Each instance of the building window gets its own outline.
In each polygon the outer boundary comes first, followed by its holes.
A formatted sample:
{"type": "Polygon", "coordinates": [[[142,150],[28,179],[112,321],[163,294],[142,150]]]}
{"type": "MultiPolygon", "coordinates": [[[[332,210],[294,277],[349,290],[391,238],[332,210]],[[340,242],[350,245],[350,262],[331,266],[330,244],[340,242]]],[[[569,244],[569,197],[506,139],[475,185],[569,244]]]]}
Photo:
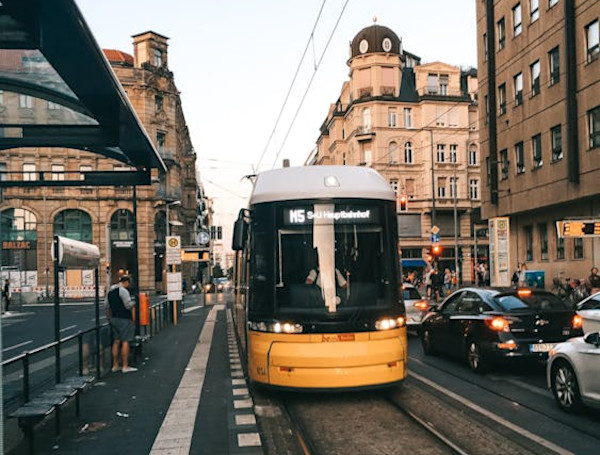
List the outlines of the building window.
{"type": "Polygon", "coordinates": [[[488,44],[487,35],[485,32],[483,35],[483,41],[484,57],[484,61],[487,61],[488,59],[488,44]]]}
{"type": "Polygon", "coordinates": [[[549,0],[549,6],[547,7],[552,8],[554,6],[558,3],[558,0],[549,0]]]}
{"type": "Polygon", "coordinates": [[[468,164],[472,166],[474,166],[478,164],[477,155],[477,151],[475,147],[476,146],[471,146],[468,153],[468,164]]]}
{"type": "MultiPolygon", "coordinates": [[[[35,214],[25,209],[15,208],[10,208],[0,211],[0,241],[37,241],[37,220],[35,214]]],[[[27,249],[14,250],[8,249],[0,249],[0,263],[4,265],[17,265],[20,271],[34,271],[38,269],[37,252],[37,247],[27,249]]]]}
{"type": "Polygon", "coordinates": [[[163,63],[163,54],[161,50],[159,49],[155,49],[153,50],[154,60],[154,66],[158,67],[162,67],[163,63]]]}
{"type": "Polygon", "coordinates": [[[61,105],[60,104],[49,101],[47,106],[48,110],[59,110],[61,109],[61,105]]]}
{"type": "Polygon", "coordinates": [[[505,45],[505,20],[503,16],[497,23],[498,45],[498,50],[504,49],[505,45]]]}
{"type": "Polygon", "coordinates": [[[533,164],[534,168],[538,168],[543,165],[542,152],[542,143],[541,134],[538,134],[532,137],[532,148],[533,164]]]}
{"type": "Polygon", "coordinates": [[[450,144],[449,149],[449,159],[451,163],[456,163],[457,161],[457,151],[458,145],[456,144],[450,144]]]}
{"type": "Polygon", "coordinates": [[[588,112],[589,128],[589,142],[590,148],[600,147],[600,106],[599,106],[588,112]]]}
{"type": "MultiPolygon", "coordinates": [[[[0,181],[6,181],[7,179],[7,175],[6,173],[8,169],[7,166],[7,164],[3,162],[0,162],[0,181]]],[[[1,192],[0,190],[0,194],[1,196],[1,192]]]]}
{"type": "Polygon", "coordinates": [[[538,223],[538,229],[540,245],[541,256],[541,260],[548,260],[548,232],[546,223],[538,223]]]}
{"type": "Polygon", "coordinates": [[[392,164],[397,164],[398,162],[398,150],[397,143],[392,141],[389,145],[389,149],[388,153],[389,157],[389,163],[392,164]]]}
{"type": "Polygon", "coordinates": [[[446,179],[445,177],[441,177],[439,178],[438,179],[438,189],[437,194],[439,198],[445,198],[446,196],[446,179]]]}
{"type": "Polygon", "coordinates": [[[518,73],[518,74],[514,76],[513,80],[514,84],[515,103],[515,107],[520,105],[522,104],[523,88],[523,78],[522,73],[518,73]]]}
{"type": "Polygon", "coordinates": [[[65,170],[64,165],[57,164],[53,164],[52,166],[51,164],[51,180],[56,181],[64,181],[65,177],[65,173],[64,175],[65,170]]]}
{"type": "Polygon", "coordinates": [[[405,182],[405,186],[406,194],[410,197],[414,196],[415,192],[415,180],[413,179],[406,179],[405,182]]]}
{"type": "Polygon", "coordinates": [[[489,103],[489,99],[487,95],[486,94],[484,98],[485,110],[485,122],[486,124],[489,122],[490,114],[489,103]]]}
{"type": "Polygon", "coordinates": [[[33,107],[33,99],[32,97],[28,95],[20,94],[19,97],[19,107],[23,109],[32,109],[33,107]]]}
{"type": "Polygon", "coordinates": [[[539,18],[539,0],[530,0],[530,22],[532,23],[538,20],[539,18]]]}
{"type": "Polygon", "coordinates": [[[559,238],[557,235],[556,240],[556,259],[565,259],[565,242],[564,238],[559,238]]]}
{"type": "Polygon", "coordinates": [[[513,23],[513,36],[515,37],[521,34],[522,30],[522,15],[521,4],[519,3],[512,9],[513,23]]]}
{"type": "Polygon", "coordinates": [[[347,164],[346,157],[346,153],[343,153],[342,158],[342,164],[345,165],[347,164]]]}
{"type": "Polygon", "coordinates": [[[155,95],[155,111],[158,112],[162,111],[163,109],[164,100],[163,96],[159,95],[155,95]]]}
{"type": "Polygon", "coordinates": [[[371,121],[371,113],[370,108],[364,108],[362,112],[362,123],[363,129],[368,130],[370,130],[372,124],[371,121]]]}
{"type": "Polygon", "coordinates": [[[412,109],[410,108],[405,108],[403,109],[404,117],[404,124],[405,128],[411,128],[412,126],[412,109]]]}
{"type": "Polygon", "coordinates": [[[132,212],[126,209],[119,209],[111,215],[110,224],[110,239],[113,241],[132,241],[134,236],[135,228],[132,212]]]}
{"type": "Polygon", "coordinates": [[[554,85],[560,81],[560,64],[559,51],[559,47],[557,46],[550,51],[548,55],[549,55],[549,65],[550,81],[550,85],[554,85]]]}
{"type": "Polygon", "coordinates": [[[450,185],[449,189],[451,198],[458,198],[457,187],[458,189],[458,178],[452,177],[449,178],[450,185]]]}
{"type": "Polygon", "coordinates": [[[157,132],[157,137],[156,135],[157,143],[157,148],[159,152],[163,152],[165,151],[166,141],[166,133],[162,132],[157,132]]]}
{"type": "Polygon", "coordinates": [[[525,234],[526,256],[526,261],[533,261],[533,227],[530,225],[524,227],[525,234]]]}
{"type": "Polygon", "coordinates": [[[499,113],[499,115],[502,115],[506,113],[506,86],[504,83],[499,86],[498,91],[499,113]]]}
{"type": "Polygon", "coordinates": [[[29,163],[25,163],[22,167],[23,173],[23,181],[34,181],[38,179],[36,168],[36,164],[29,163]]]}
{"type": "Polygon", "coordinates": [[[590,62],[596,59],[600,54],[600,23],[598,19],[586,26],[587,50],[587,61],[590,62]]]}
{"type": "Polygon", "coordinates": [[[367,149],[368,150],[363,150],[363,161],[362,161],[365,165],[370,166],[372,163],[372,151],[367,149]]]}
{"type": "Polygon", "coordinates": [[[563,156],[562,147],[562,140],[561,125],[557,125],[552,128],[551,129],[552,157],[552,162],[562,160],[563,156]]]}
{"type": "Polygon", "coordinates": [[[539,60],[530,65],[531,87],[532,98],[540,93],[540,64],[539,60]]]}
{"type": "Polygon", "coordinates": [[[491,171],[490,158],[488,157],[486,157],[486,183],[488,187],[491,183],[491,171]]]}
{"type": "Polygon", "coordinates": [[[479,180],[475,179],[471,179],[469,182],[469,191],[470,199],[473,200],[478,200],[479,198],[479,180]]]}
{"type": "Polygon", "coordinates": [[[574,238],[574,250],[573,248],[574,254],[574,259],[582,259],[584,258],[583,239],[584,238],[574,238]]]}
{"type": "Polygon", "coordinates": [[[391,179],[390,181],[390,185],[396,196],[397,197],[398,197],[399,183],[398,179],[391,179]]]}
{"type": "Polygon", "coordinates": [[[396,127],[397,125],[397,113],[395,109],[389,109],[388,112],[388,127],[396,127]]]}
{"type": "Polygon", "coordinates": [[[520,142],[516,144],[515,145],[516,170],[517,174],[520,174],[525,172],[524,156],[524,147],[523,142],[520,142]]]}
{"type": "Polygon", "coordinates": [[[404,162],[407,164],[413,164],[413,156],[412,143],[407,141],[404,145],[404,162]]]}
{"type": "Polygon", "coordinates": [[[445,144],[437,144],[437,162],[440,163],[444,163],[445,161],[445,144]]]}
{"type": "Polygon", "coordinates": [[[427,81],[427,94],[432,95],[448,95],[449,74],[437,74],[429,73],[427,81]]]}
{"type": "Polygon", "coordinates": [[[4,106],[4,91],[0,90],[0,106],[4,106]]]}
{"type": "Polygon", "coordinates": [[[90,243],[92,242],[92,224],[90,216],[86,213],[80,210],[74,209],[66,209],[57,214],[54,220],[54,235],[60,235],[74,240],[78,240],[90,243]]]}
{"type": "Polygon", "coordinates": [[[449,77],[447,74],[441,74],[439,77],[439,93],[444,96],[449,94],[448,93],[449,77]]]}
{"type": "Polygon", "coordinates": [[[508,149],[504,149],[500,151],[501,176],[501,179],[504,180],[508,178],[509,167],[508,156],[508,149]]]}

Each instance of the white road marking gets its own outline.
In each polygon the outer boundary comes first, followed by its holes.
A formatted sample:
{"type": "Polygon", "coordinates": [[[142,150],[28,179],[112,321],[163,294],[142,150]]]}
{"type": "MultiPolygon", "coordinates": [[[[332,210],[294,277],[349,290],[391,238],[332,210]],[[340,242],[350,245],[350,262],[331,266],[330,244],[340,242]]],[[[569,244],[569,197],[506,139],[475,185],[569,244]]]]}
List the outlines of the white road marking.
{"type": "Polygon", "coordinates": [[[186,454],[190,451],[195,422],[206,372],[213,336],[218,311],[224,309],[222,305],[214,305],[208,315],[198,341],[176,392],[150,452],[153,455],[164,455],[177,453],[186,454]]]}
{"type": "Polygon", "coordinates": [[[234,409],[243,409],[252,408],[253,404],[252,399],[248,398],[249,399],[235,400],[234,401],[234,409]]]}
{"type": "Polygon", "coordinates": [[[574,455],[573,453],[541,437],[526,430],[483,408],[463,397],[414,372],[409,371],[408,374],[438,391],[463,404],[473,410],[519,434],[560,455],[574,455]]]}
{"type": "Polygon", "coordinates": [[[255,432],[251,433],[242,433],[238,434],[238,447],[252,447],[261,446],[261,443],[259,434],[255,432]]]}
{"type": "Polygon", "coordinates": [[[31,340],[3,349],[3,352],[5,352],[25,346],[32,343],[33,341],[31,340]]]}
{"type": "Polygon", "coordinates": [[[60,332],[68,331],[69,330],[73,329],[77,327],[77,325],[73,325],[68,327],[67,327],[60,330],[60,332]]]}
{"type": "Polygon", "coordinates": [[[183,310],[183,313],[188,313],[197,310],[201,308],[204,308],[204,305],[197,305],[199,306],[194,306],[188,307],[183,310]]]}
{"type": "Polygon", "coordinates": [[[234,388],[233,391],[233,395],[235,396],[239,396],[248,395],[248,389],[246,388],[234,388]]]}
{"type": "Polygon", "coordinates": [[[235,423],[237,426],[246,425],[255,425],[256,423],[256,418],[254,414],[237,414],[239,415],[235,415],[235,423]]]}

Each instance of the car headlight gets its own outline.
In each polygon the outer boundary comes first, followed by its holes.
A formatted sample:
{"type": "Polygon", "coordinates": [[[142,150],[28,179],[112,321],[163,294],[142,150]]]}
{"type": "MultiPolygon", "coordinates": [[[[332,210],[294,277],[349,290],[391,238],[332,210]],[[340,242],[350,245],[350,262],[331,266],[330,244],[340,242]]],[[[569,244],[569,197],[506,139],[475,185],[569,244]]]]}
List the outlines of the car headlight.
{"type": "Polygon", "coordinates": [[[303,333],[303,325],[290,322],[277,322],[269,323],[248,321],[248,327],[250,330],[257,331],[275,333],[294,334],[303,333]]]}
{"type": "Polygon", "coordinates": [[[405,318],[402,316],[395,318],[384,318],[380,319],[375,322],[375,330],[389,330],[405,326],[406,322],[405,318]]]}

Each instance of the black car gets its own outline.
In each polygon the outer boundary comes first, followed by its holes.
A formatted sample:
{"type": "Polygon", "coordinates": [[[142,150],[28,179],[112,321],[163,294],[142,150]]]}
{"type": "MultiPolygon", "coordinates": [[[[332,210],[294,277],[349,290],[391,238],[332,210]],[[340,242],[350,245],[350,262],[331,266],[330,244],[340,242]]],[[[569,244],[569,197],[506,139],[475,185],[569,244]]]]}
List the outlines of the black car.
{"type": "Polygon", "coordinates": [[[420,333],[423,348],[426,355],[438,352],[457,356],[466,359],[471,369],[477,372],[483,372],[494,360],[523,358],[546,359],[550,350],[558,343],[573,337],[582,336],[581,319],[572,308],[555,295],[546,291],[526,288],[520,289],[498,288],[463,288],[450,295],[442,304],[427,315],[422,322],[420,333]]]}

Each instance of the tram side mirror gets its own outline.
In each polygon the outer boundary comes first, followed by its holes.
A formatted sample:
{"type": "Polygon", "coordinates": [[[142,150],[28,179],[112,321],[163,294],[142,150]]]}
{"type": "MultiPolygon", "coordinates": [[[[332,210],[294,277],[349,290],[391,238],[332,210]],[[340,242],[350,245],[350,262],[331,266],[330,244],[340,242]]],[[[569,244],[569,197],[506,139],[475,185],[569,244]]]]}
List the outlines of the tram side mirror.
{"type": "Polygon", "coordinates": [[[237,251],[242,251],[247,240],[248,226],[247,222],[242,218],[240,218],[234,223],[234,227],[232,243],[232,250],[237,251]]]}
{"type": "Polygon", "coordinates": [[[592,332],[594,333],[589,333],[585,335],[584,340],[586,343],[591,344],[598,348],[599,346],[600,348],[600,333],[598,332],[592,332]]]}

